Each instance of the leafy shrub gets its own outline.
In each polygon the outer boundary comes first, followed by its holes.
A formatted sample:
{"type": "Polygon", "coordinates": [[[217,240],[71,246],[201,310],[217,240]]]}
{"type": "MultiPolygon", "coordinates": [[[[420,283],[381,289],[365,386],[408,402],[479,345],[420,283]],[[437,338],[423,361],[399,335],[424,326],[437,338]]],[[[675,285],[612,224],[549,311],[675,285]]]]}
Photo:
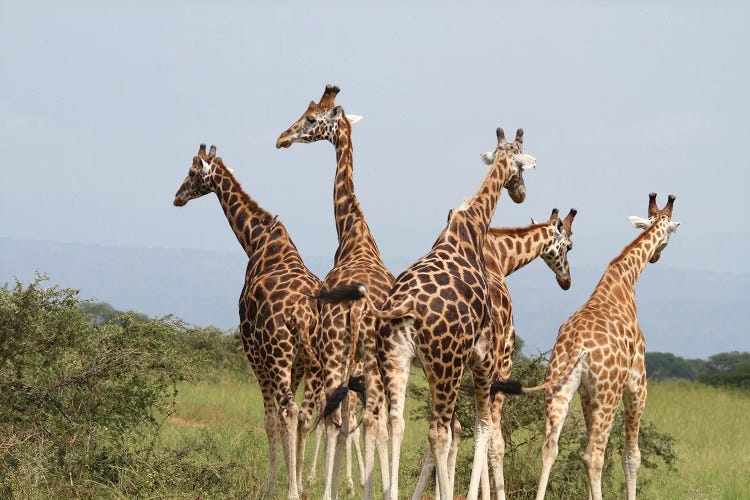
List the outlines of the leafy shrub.
{"type": "Polygon", "coordinates": [[[66,496],[88,495],[97,484],[117,482],[120,472],[134,455],[149,452],[131,448],[131,442],[153,443],[162,420],[174,410],[177,382],[193,378],[194,367],[205,363],[199,352],[185,349],[183,339],[187,328],[179,321],[171,318],[148,320],[132,315],[122,316],[105,324],[89,321],[90,317],[80,309],[81,302],[75,290],[43,286],[45,278],[38,277],[28,288],[19,283],[0,289],[0,484],[6,493],[15,492],[21,497],[33,491],[44,496],[59,494],[66,496]]]}

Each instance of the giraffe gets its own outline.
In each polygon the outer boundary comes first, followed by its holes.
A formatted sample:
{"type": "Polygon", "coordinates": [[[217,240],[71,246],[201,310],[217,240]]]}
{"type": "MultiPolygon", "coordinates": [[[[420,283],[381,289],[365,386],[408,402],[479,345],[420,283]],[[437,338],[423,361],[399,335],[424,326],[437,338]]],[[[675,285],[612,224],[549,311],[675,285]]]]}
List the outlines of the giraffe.
{"type": "Polygon", "coordinates": [[[620,400],[624,402],[626,421],[625,444],[622,457],[628,499],[635,500],[637,471],[640,465],[638,437],[641,416],[645,408],[647,393],[645,365],[645,339],[638,323],[635,296],[635,284],[646,263],[656,263],[680,223],[671,220],[675,196],[671,195],[661,211],[656,204],[656,192],[649,195],[648,218],[630,217],[631,223],[644,231],[611,262],[587,302],[567,319],[560,328],[543,385],[524,389],[516,383],[507,383],[501,388],[510,392],[528,392],[545,389],[546,438],[542,450],[542,470],[537,496],[538,500],[544,498],[551,468],[557,456],[559,435],[574,392],[579,392],[588,436],[588,445],[583,458],[589,479],[589,499],[601,500],[601,475],[604,453],[620,400]]]}
{"type": "MultiPolygon", "coordinates": [[[[509,378],[512,366],[512,355],[515,348],[515,330],[513,325],[512,306],[505,278],[540,256],[554,273],[559,286],[564,290],[570,289],[571,280],[567,256],[572,247],[572,223],[578,211],[573,208],[563,220],[558,217],[559,210],[554,208],[547,222],[537,223],[532,219],[532,225],[519,228],[489,228],[483,251],[494,318],[491,338],[481,340],[491,346],[487,351],[492,357],[494,365],[494,379],[505,380],[509,378]]],[[[491,396],[493,430],[490,441],[489,457],[497,463],[493,470],[499,474],[495,479],[497,499],[505,498],[504,491],[503,466],[504,444],[500,427],[504,395],[498,391],[491,396]]],[[[434,460],[428,446],[426,450],[423,468],[416,488],[411,500],[421,499],[434,466],[434,460]]],[[[460,423],[454,424],[449,460],[454,463],[460,436],[460,423]]],[[[485,461],[482,472],[481,492],[488,498],[490,489],[487,465],[485,461]]]]}
{"type": "MultiPolygon", "coordinates": [[[[302,116],[280,135],[276,144],[277,148],[288,148],[295,142],[306,143],[324,140],[333,143],[336,155],[336,169],[334,185],[334,208],[338,245],[334,259],[334,266],[323,281],[325,287],[330,289],[354,283],[363,283],[377,305],[383,302],[394,281],[394,277],[386,267],[355,195],[353,181],[353,151],[350,126],[361,118],[354,115],[346,115],[342,107],[335,104],[335,97],[340,91],[339,87],[328,84],[318,103],[311,101],[302,116]]],[[[328,302],[323,304],[320,311],[321,331],[321,343],[320,360],[325,372],[325,393],[328,397],[345,382],[352,373],[351,359],[357,356],[363,360],[367,400],[363,419],[364,435],[365,484],[364,499],[371,499],[374,451],[377,446],[380,461],[383,489],[389,487],[386,419],[381,415],[384,402],[384,392],[375,357],[375,318],[367,317],[358,327],[353,327],[354,322],[359,323],[362,302],[352,304],[328,302]]],[[[338,409],[324,419],[327,439],[323,499],[337,498],[339,464],[349,429],[348,406],[344,404],[343,413],[338,409]],[[336,423],[341,421],[343,429],[336,423]]],[[[301,426],[308,430],[312,424],[312,415],[304,414],[300,419],[301,426]]]]}
{"type": "Polygon", "coordinates": [[[305,266],[283,223],[262,208],[244,192],[232,172],[216,154],[215,145],[206,154],[206,145],[202,144],[189,169],[189,173],[175,195],[174,206],[183,206],[190,200],[203,196],[211,192],[215,193],[233,231],[249,258],[244,285],[239,302],[240,329],[245,351],[262,391],[265,416],[265,425],[269,446],[269,469],[268,488],[270,497],[275,497],[279,430],[288,474],[288,499],[299,499],[297,476],[297,421],[299,410],[293,395],[301,377],[299,367],[303,363],[306,382],[304,406],[314,404],[313,386],[322,384],[321,374],[310,345],[310,337],[314,335],[318,322],[318,306],[313,297],[322,284],[305,266]]]}
{"type": "MultiPolygon", "coordinates": [[[[448,223],[429,252],[413,264],[398,277],[383,306],[379,309],[370,299],[365,285],[331,291],[331,295],[349,299],[363,297],[370,316],[381,319],[377,340],[377,354],[389,405],[391,456],[389,499],[398,499],[398,478],[400,451],[404,430],[403,416],[406,387],[410,366],[415,358],[423,368],[431,390],[432,408],[428,438],[437,469],[440,496],[444,499],[454,498],[448,459],[449,427],[454,420],[455,404],[463,370],[473,356],[477,340],[491,327],[492,313],[484,267],[483,248],[490,222],[503,186],[507,189],[514,202],[521,203],[526,194],[522,171],[535,165],[534,158],[523,153],[523,131],[519,128],[513,143],[506,142],[503,129],[497,128],[498,143],[494,152],[484,155],[493,164],[476,194],[451,213],[448,223]]],[[[491,363],[473,367],[477,406],[474,460],[468,498],[475,499],[478,493],[479,477],[486,454],[491,422],[490,407],[491,363]]]]}

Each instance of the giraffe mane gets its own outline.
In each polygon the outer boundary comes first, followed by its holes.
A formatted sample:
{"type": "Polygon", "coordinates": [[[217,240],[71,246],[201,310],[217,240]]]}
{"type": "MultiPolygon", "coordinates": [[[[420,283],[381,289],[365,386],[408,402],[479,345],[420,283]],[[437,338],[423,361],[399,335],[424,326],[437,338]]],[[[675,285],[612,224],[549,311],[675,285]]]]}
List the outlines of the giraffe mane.
{"type": "Polygon", "coordinates": [[[216,157],[213,162],[223,169],[224,173],[234,184],[238,189],[237,193],[245,204],[253,211],[259,212],[263,214],[266,220],[270,220],[272,216],[269,212],[262,208],[242,187],[240,183],[234,175],[234,171],[225,165],[220,157],[216,157]]]}
{"type": "Polygon", "coordinates": [[[493,235],[500,236],[510,236],[522,234],[531,230],[544,227],[548,225],[549,221],[544,221],[546,222],[536,223],[529,226],[519,227],[491,227],[488,229],[488,233],[493,235]]]}

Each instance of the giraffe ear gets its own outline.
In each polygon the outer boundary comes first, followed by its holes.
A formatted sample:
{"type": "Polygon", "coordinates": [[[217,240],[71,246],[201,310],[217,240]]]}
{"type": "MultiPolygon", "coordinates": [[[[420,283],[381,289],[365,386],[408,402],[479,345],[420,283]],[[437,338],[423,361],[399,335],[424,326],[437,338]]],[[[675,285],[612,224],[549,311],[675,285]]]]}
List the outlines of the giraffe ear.
{"type": "Polygon", "coordinates": [[[532,216],[531,221],[532,225],[534,225],[538,224],[538,223],[532,216]]]}
{"type": "Polygon", "coordinates": [[[342,116],[344,114],[341,106],[336,106],[331,109],[330,114],[332,121],[338,121],[342,116]]]}
{"type": "Polygon", "coordinates": [[[525,170],[532,169],[536,168],[536,160],[533,156],[526,154],[515,154],[514,159],[518,164],[519,170],[525,170]]]}
{"type": "Polygon", "coordinates": [[[640,229],[647,229],[651,224],[649,220],[636,216],[629,216],[629,219],[633,227],[640,229]]]}
{"type": "Polygon", "coordinates": [[[349,114],[345,114],[346,117],[350,123],[352,125],[360,121],[363,117],[359,115],[349,114]]]}
{"type": "Polygon", "coordinates": [[[210,165],[202,158],[200,159],[201,163],[204,173],[207,173],[210,169],[210,165]]]}
{"type": "Polygon", "coordinates": [[[492,165],[494,163],[495,153],[493,152],[485,152],[480,154],[480,156],[483,162],[488,165],[492,165]]]}

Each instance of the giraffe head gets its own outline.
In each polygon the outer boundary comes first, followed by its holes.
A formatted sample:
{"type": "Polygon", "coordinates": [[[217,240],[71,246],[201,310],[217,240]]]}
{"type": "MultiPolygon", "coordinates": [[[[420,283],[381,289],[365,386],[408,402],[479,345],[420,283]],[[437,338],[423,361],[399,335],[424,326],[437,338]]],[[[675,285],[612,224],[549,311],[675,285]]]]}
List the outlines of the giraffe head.
{"type": "Polygon", "coordinates": [[[486,164],[492,165],[499,161],[506,159],[509,161],[511,172],[506,178],[504,186],[507,190],[512,200],[517,203],[523,202],[526,194],[525,184],[523,178],[523,171],[528,169],[535,168],[536,164],[535,158],[530,155],[523,153],[523,129],[518,128],[514,141],[510,143],[506,141],[504,132],[502,128],[496,130],[498,141],[495,151],[482,153],[480,156],[486,164]]]}
{"type": "Polygon", "coordinates": [[[547,223],[552,229],[553,235],[552,239],[541,252],[540,256],[551,270],[555,273],[556,279],[560,287],[564,290],[568,290],[571,285],[571,278],[569,264],[567,256],[568,252],[572,250],[573,244],[571,239],[572,233],[572,223],[578,211],[573,208],[563,220],[558,217],[558,211],[555,207],[547,223]]]}
{"type": "Polygon", "coordinates": [[[661,253],[668,244],[670,237],[681,223],[671,220],[674,202],[676,198],[674,195],[669,195],[666,205],[660,210],[657,205],[656,201],[657,193],[649,193],[648,219],[635,216],[629,217],[631,223],[634,227],[645,230],[653,226],[661,226],[663,229],[661,239],[657,243],[653,254],[649,260],[650,263],[656,263],[659,259],[661,253]]]}
{"type": "Polygon", "coordinates": [[[276,148],[287,148],[296,142],[306,143],[324,140],[334,143],[338,135],[339,124],[342,119],[346,120],[351,124],[355,123],[362,118],[356,115],[345,115],[342,107],[335,105],[335,98],[340,90],[338,86],[328,84],[319,102],[311,101],[302,116],[280,135],[276,143],[276,148]]]}
{"type": "Polygon", "coordinates": [[[210,179],[214,166],[214,162],[222,160],[216,156],[216,148],[213,144],[207,154],[206,149],[206,144],[201,144],[197,155],[193,157],[192,163],[187,176],[176,193],[173,203],[176,206],[184,206],[189,200],[203,196],[213,191],[210,179]]]}

